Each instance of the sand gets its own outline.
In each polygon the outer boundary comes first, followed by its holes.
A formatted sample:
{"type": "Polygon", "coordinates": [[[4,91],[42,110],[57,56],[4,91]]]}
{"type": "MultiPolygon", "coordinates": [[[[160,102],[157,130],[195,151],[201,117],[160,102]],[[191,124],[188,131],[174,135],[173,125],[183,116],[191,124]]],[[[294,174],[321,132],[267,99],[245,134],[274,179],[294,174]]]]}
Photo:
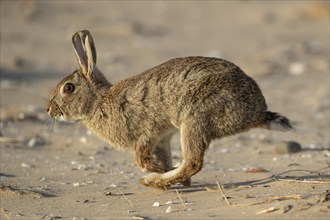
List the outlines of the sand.
{"type": "MultiPolygon", "coordinates": [[[[0,156],[0,219],[216,219],[329,219],[330,176],[329,125],[329,9],[328,2],[306,1],[217,1],[148,2],[116,1],[1,1],[0,34],[1,93],[0,156]],[[131,153],[118,151],[100,140],[85,128],[77,124],[57,122],[53,125],[46,113],[45,107],[49,94],[59,81],[78,67],[71,44],[72,32],[87,28],[93,35],[98,53],[98,66],[113,83],[175,57],[198,55],[219,57],[234,62],[257,81],[266,98],[269,109],[283,114],[291,119],[295,129],[286,133],[265,131],[257,129],[213,142],[206,154],[203,170],[192,178],[192,187],[186,188],[179,185],[165,191],[145,187],[138,183],[140,177],[144,175],[134,164],[134,158],[131,153]],[[302,149],[297,152],[289,153],[277,150],[287,141],[294,141],[300,144],[302,149]]],[[[172,140],[174,162],[181,162],[180,138],[177,134],[172,140]]]]}

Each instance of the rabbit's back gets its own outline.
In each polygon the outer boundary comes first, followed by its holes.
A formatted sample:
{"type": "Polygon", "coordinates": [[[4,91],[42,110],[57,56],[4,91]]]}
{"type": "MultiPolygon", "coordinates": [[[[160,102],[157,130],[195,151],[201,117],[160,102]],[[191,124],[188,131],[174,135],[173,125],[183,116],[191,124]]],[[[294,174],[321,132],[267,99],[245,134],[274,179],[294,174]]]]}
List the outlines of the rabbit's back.
{"type": "Polygon", "coordinates": [[[184,58],[175,58],[146,71],[138,75],[116,83],[110,90],[110,95],[112,100],[116,100],[119,110],[130,122],[125,124],[131,127],[129,130],[139,127],[156,133],[162,133],[171,126],[180,127],[181,121],[188,117],[195,117],[217,130],[222,129],[223,134],[219,135],[226,135],[246,129],[250,126],[260,122],[261,118],[265,116],[266,106],[265,101],[259,88],[253,79],[248,76],[238,67],[232,63],[218,58],[196,57],[186,57],[184,58]]]}

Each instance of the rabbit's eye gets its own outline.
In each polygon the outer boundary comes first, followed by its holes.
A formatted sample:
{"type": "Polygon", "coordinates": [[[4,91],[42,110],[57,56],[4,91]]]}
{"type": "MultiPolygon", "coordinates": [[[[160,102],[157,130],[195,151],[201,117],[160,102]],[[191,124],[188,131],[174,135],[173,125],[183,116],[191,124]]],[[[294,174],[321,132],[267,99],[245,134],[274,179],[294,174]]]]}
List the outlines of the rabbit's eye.
{"type": "Polygon", "coordinates": [[[63,93],[68,94],[70,94],[74,91],[75,87],[72,83],[66,83],[63,88],[63,93]]]}

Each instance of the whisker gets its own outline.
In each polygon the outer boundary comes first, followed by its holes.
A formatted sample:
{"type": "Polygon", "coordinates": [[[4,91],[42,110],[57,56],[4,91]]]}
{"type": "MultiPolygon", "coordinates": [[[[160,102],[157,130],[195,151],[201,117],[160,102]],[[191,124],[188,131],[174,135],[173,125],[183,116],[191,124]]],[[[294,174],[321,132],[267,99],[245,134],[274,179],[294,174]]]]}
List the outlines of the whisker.
{"type": "Polygon", "coordinates": [[[55,119],[50,117],[47,119],[47,120],[45,128],[45,132],[46,134],[51,133],[55,132],[54,131],[55,119]]]}

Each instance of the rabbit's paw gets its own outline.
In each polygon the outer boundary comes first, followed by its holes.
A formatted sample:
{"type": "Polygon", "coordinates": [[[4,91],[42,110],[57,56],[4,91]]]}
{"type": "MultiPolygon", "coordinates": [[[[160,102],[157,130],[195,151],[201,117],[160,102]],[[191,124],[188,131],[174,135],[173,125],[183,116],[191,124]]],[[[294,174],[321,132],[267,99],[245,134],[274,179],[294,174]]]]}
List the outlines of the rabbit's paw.
{"type": "Polygon", "coordinates": [[[152,159],[147,161],[146,162],[144,165],[145,169],[150,172],[160,173],[164,173],[165,171],[165,167],[162,163],[155,160],[156,159],[152,159]]]}
{"type": "Polygon", "coordinates": [[[173,178],[175,179],[168,178],[164,178],[162,174],[156,173],[152,173],[140,179],[140,183],[146,186],[151,187],[157,188],[165,190],[169,188],[170,188],[170,186],[174,184],[179,183],[186,187],[190,187],[191,186],[191,182],[190,178],[183,180],[180,178],[173,178]]]}
{"type": "Polygon", "coordinates": [[[141,156],[137,157],[136,158],[136,163],[139,167],[141,170],[145,172],[145,171],[159,173],[164,173],[165,171],[165,165],[160,161],[156,161],[156,159],[152,157],[146,156],[143,157],[141,156]]]}
{"type": "Polygon", "coordinates": [[[166,183],[166,181],[163,181],[165,180],[161,178],[162,174],[156,173],[150,173],[149,175],[145,176],[140,179],[140,183],[146,186],[151,187],[157,188],[165,190],[169,188],[171,185],[170,183],[166,183]]]}

